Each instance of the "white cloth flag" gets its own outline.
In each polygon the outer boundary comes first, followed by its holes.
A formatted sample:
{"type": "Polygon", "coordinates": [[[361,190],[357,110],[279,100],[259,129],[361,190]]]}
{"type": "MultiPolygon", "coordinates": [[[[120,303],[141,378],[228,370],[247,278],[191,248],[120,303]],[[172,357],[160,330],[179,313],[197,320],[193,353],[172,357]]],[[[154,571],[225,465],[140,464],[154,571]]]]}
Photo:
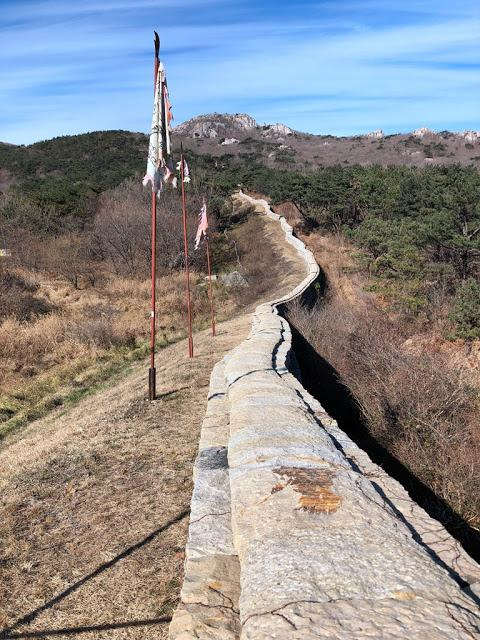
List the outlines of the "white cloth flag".
{"type": "Polygon", "coordinates": [[[199,225],[197,231],[195,243],[195,250],[197,250],[199,246],[203,234],[205,237],[208,226],[207,212],[205,200],[199,214],[199,225]]]}
{"type": "MultiPolygon", "coordinates": [[[[186,161],[184,160],[183,159],[184,167],[184,177],[183,182],[185,183],[189,183],[190,181],[189,168],[186,161]]],[[[180,160],[177,164],[177,168],[176,166],[178,172],[181,172],[181,161],[180,160]]]]}
{"type": "Polygon", "coordinates": [[[170,157],[171,146],[170,143],[170,131],[169,122],[171,118],[170,105],[168,97],[168,92],[166,88],[166,78],[165,71],[162,61],[159,64],[156,82],[151,129],[148,154],[147,169],[143,182],[144,187],[150,184],[153,191],[158,194],[162,189],[164,182],[169,182],[176,188],[176,179],[174,175],[172,161],[170,157]]]}

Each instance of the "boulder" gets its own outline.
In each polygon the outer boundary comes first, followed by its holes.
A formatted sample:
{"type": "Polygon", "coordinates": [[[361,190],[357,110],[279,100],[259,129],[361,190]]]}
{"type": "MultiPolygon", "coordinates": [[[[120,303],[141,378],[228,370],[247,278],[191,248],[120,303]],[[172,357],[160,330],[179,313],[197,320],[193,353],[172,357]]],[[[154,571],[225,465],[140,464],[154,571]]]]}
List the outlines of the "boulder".
{"type": "Polygon", "coordinates": [[[220,282],[228,288],[232,288],[247,287],[248,284],[246,280],[239,271],[232,271],[232,272],[220,275],[220,282]]]}
{"type": "Polygon", "coordinates": [[[412,132],[412,135],[419,138],[422,138],[429,134],[433,134],[434,132],[426,127],[422,127],[417,129],[412,132]]]}

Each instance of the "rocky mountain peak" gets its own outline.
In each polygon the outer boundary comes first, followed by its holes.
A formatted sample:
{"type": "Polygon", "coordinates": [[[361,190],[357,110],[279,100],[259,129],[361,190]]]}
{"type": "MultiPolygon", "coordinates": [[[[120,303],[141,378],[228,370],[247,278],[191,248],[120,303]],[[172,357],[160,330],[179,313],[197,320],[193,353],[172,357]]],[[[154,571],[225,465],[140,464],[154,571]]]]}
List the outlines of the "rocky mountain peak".
{"type": "Polygon", "coordinates": [[[378,129],[376,130],[375,130],[366,134],[365,135],[366,138],[380,139],[384,138],[384,133],[382,129],[378,129]]]}
{"type": "Polygon", "coordinates": [[[197,116],[179,125],[173,129],[173,132],[178,134],[196,138],[218,138],[236,141],[253,131],[255,131],[265,137],[271,137],[277,139],[281,136],[293,135],[294,131],[285,125],[281,123],[258,125],[254,118],[246,114],[239,113],[233,114],[226,114],[214,113],[197,116]]]}
{"type": "Polygon", "coordinates": [[[419,138],[422,138],[430,134],[434,134],[434,132],[426,127],[422,127],[417,129],[412,132],[412,135],[419,138]]]}
{"type": "Polygon", "coordinates": [[[200,115],[189,120],[179,125],[173,129],[173,132],[179,134],[191,137],[208,138],[225,137],[227,133],[235,131],[246,131],[255,128],[257,124],[254,118],[246,114],[224,114],[215,113],[211,114],[200,115]]]}

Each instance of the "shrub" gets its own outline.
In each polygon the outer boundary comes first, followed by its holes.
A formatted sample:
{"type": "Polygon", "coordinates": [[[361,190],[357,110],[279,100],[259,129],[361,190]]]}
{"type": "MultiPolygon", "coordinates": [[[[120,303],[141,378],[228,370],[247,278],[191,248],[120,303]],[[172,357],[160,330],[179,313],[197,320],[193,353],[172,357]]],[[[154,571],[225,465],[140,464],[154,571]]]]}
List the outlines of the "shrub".
{"type": "Polygon", "coordinates": [[[33,295],[39,288],[37,283],[31,280],[26,279],[17,273],[7,270],[0,274],[0,321],[10,316],[19,321],[24,321],[31,320],[33,317],[50,313],[55,307],[51,303],[44,299],[33,295]]]}
{"type": "Polygon", "coordinates": [[[450,319],[454,325],[455,336],[471,340],[480,337],[480,284],[473,278],[469,278],[458,287],[450,315],[450,319]]]}
{"type": "Polygon", "coordinates": [[[135,345],[135,335],[132,330],[122,331],[117,327],[115,322],[111,316],[99,315],[100,316],[83,318],[66,323],[65,328],[65,337],[76,342],[82,343],[92,348],[95,347],[103,349],[107,349],[114,346],[127,346],[131,347],[135,345]]]}
{"type": "MultiPolygon", "coordinates": [[[[151,192],[135,180],[127,180],[118,187],[103,194],[100,200],[100,206],[93,225],[93,242],[96,258],[112,266],[117,275],[136,276],[148,274],[150,266],[150,258],[151,192]]],[[[160,271],[182,267],[184,259],[183,231],[180,192],[166,187],[159,195],[157,206],[157,265],[160,271]]],[[[203,252],[193,252],[193,244],[201,202],[200,193],[189,186],[187,204],[187,222],[189,233],[190,262],[192,266],[203,266],[203,252]]],[[[214,228],[214,219],[210,214],[209,222],[214,228]]]]}
{"type": "Polygon", "coordinates": [[[452,368],[440,353],[428,353],[406,340],[405,327],[390,320],[374,308],[366,306],[356,309],[336,297],[319,304],[310,312],[296,304],[290,308],[289,318],[311,343],[317,352],[335,368],[341,380],[351,392],[363,413],[366,427],[377,440],[470,524],[474,527],[480,526],[480,498],[477,485],[480,471],[480,437],[477,427],[479,403],[479,392],[472,387],[461,369],[452,368]]]}

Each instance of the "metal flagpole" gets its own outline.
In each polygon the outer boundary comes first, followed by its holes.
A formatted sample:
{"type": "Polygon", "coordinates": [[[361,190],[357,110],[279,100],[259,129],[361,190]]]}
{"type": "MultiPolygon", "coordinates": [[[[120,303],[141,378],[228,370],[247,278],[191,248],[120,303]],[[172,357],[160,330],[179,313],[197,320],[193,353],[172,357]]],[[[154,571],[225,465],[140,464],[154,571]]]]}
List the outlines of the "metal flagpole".
{"type": "Polygon", "coordinates": [[[208,234],[208,229],[205,233],[205,241],[207,261],[208,274],[209,288],[209,293],[211,313],[211,320],[212,336],[216,336],[215,322],[214,305],[213,298],[212,281],[211,266],[209,245],[208,234]]]}
{"type": "MultiPolygon", "coordinates": [[[[150,324],[150,357],[149,380],[149,401],[155,400],[156,396],[156,379],[155,356],[156,309],[156,241],[157,219],[157,196],[152,183],[151,227],[151,301],[150,324]]],[[[159,64],[159,48],[160,44],[157,32],[154,32],[154,44],[155,48],[154,61],[154,95],[155,97],[157,79],[159,64]]]]}
{"type": "Polygon", "coordinates": [[[187,233],[186,204],[185,192],[184,173],[184,166],[183,143],[181,143],[181,159],[180,163],[181,175],[182,205],[183,221],[184,243],[185,265],[186,283],[188,318],[189,350],[189,358],[193,357],[192,318],[190,288],[189,264],[187,233]]]}

